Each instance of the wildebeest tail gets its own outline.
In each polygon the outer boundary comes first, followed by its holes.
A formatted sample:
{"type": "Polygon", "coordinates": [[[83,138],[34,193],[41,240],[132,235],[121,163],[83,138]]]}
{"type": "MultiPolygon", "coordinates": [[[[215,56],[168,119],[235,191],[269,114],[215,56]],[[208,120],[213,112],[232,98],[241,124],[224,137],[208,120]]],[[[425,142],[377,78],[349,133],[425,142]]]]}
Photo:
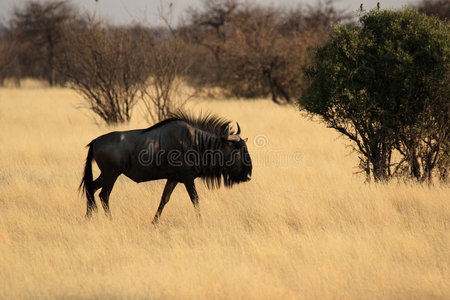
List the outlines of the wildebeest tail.
{"type": "Polygon", "coordinates": [[[79,189],[80,190],[86,195],[87,201],[87,203],[88,215],[90,211],[91,210],[96,208],[94,197],[94,195],[93,176],[92,171],[93,149],[93,144],[92,142],[87,145],[89,148],[86,160],[83,177],[80,184],[79,189]]]}

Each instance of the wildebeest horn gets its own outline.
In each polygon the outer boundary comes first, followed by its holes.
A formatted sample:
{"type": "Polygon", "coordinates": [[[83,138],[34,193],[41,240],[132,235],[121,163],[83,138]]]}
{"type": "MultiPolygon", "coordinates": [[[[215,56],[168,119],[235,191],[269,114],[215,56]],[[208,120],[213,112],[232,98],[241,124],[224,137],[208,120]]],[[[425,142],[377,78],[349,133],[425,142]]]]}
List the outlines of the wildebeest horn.
{"type": "Polygon", "coordinates": [[[229,141],[234,142],[238,142],[240,141],[240,137],[237,135],[229,135],[227,139],[229,141]]]}
{"type": "MultiPolygon", "coordinates": [[[[240,141],[240,137],[237,135],[230,135],[230,124],[228,123],[224,132],[224,133],[225,138],[227,141],[236,142],[240,141]]],[[[238,131],[239,133],[240,129],[238,126],[238,131]]]]}
{"type": "Polygon", "coordinates": [[[239,135],[241,132],[240,126],[239,126],[238,122],[236,122],[238,130],[237,131],[236,135],[239,135]]]}

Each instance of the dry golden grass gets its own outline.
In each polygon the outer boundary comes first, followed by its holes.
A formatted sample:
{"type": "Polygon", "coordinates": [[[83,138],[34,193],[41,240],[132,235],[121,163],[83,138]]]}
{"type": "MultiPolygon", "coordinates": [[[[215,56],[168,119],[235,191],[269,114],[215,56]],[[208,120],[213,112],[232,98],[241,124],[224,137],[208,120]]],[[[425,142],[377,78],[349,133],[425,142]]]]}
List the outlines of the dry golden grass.
{"type": "MultiPolygon", "coordinates": [[[[86,154],[86,144],[99,135],[114,129],[97,126],[87,113],[75,108],[82,103],[81,98],[69,90],[30,86],[23,89],[0,89],[0,298],[164,298],[274,299],[385,298],[450,298],[450,189],[444,186],[431,187],[412,184],[365,184],[362,176],[354,175],[356,160],[341,138],[332,131],[303,117],[293,108],[276,106],[268,101],[194,101],[189,108],[196,110],[208,110],[240,122],[244,136],[249,137],[249,149],[254,161],[253,180],[230,189],[207,190],[201,182],[197,182],[203,219],[198,221],[184,188],[177,187],[161,218],[160,227],[152,227],[151,222],[162,192],[164,182],[136,183],[122,176],[118,181],[111,196],[112,222],[101,212],[89,221],[84,220],[85,202],[77,193],[86,154]],[[257,147],[253,142],[256,136],[259,142],[269,141],[265,147],[257,147]]],[[[138,110],[130,124],[116,129],[146,127],[138,110]]]]}

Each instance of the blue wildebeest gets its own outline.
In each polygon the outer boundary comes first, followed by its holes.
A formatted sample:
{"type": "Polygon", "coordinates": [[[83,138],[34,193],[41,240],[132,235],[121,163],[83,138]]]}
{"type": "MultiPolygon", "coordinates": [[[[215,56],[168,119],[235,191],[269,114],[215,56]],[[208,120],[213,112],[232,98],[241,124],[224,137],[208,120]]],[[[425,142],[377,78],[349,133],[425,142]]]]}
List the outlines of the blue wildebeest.
{"type": "Polygon", "coordinates": [[[117,177],[123,174],[136,182],[142,182],[161,179],[167,179],[160,203],[152,223],[157,222],[177,183],[183,183],[195,208],[198,212],[198,197],[195,186],[194,180],[199,177],[203,179],[209,188],[219,187],[222,181],[226,187],[230,187],[234,184],[251,180],[252,166],[245,140],[240,137],[240,127],[237,123],[237,133],[230,132],[230,122],[216,116],[210,115],[201,116],[196,118],[183,112],[179,112],[149,128],[136,130],[112,132],[101,136],[90,142],[83,176],[80,186],[87,198],[87,209],[86,216],[90,217],[97,208],[94,197],[94,193],[101,188],[100,199],[106,215],[110,216],[109,203],[109,197],[117,177]],[[101,173],[97,179],[93,181],[92,168],[92,160],[96,161],[101,173]]]}

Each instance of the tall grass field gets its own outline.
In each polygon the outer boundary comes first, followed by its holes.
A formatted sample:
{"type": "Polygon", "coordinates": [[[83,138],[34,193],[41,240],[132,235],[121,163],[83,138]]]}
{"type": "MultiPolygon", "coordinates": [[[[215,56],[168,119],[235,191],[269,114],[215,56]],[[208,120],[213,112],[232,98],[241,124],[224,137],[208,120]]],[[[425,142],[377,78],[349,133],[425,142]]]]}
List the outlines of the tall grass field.
{"type": "MultiPolygon", "coordinates": [[[[432,186],[393,181],[387,184],[365,183],[363,175],[357,173],[357,155],[352,152],[347,141],[332,130],[305,116],[294,107],[274,105],[270,100],[245,101],[234,99],[212,100],[200,98],[191,101],[187,108],[194,112],[210,112],[240,123],[253,163],[252,181],[228,188],[208,190],[201,180],[196,181],[202,218],[198,219],[184,187],[178,184],[156,227],[151,222],[159,202],[165,181],[156,181],[137,184],[122,175],[117,182],[110,198],[112,221],[101,210],[89,220],[85,220],[86,200],[77,192],[87,152],[85,145],[98,136],[110,131],[149,127],[140,108],[136,106],[131,123],[114,127],[103,126],[83,107],[83,99],[71,90],[28,85],[20,89],[0,88],[0,299],[143,299],[450,299],[450,187],[437,182],[432,186]]],[[[95,175],[99,172],[94,162],[95,175]]]]}

